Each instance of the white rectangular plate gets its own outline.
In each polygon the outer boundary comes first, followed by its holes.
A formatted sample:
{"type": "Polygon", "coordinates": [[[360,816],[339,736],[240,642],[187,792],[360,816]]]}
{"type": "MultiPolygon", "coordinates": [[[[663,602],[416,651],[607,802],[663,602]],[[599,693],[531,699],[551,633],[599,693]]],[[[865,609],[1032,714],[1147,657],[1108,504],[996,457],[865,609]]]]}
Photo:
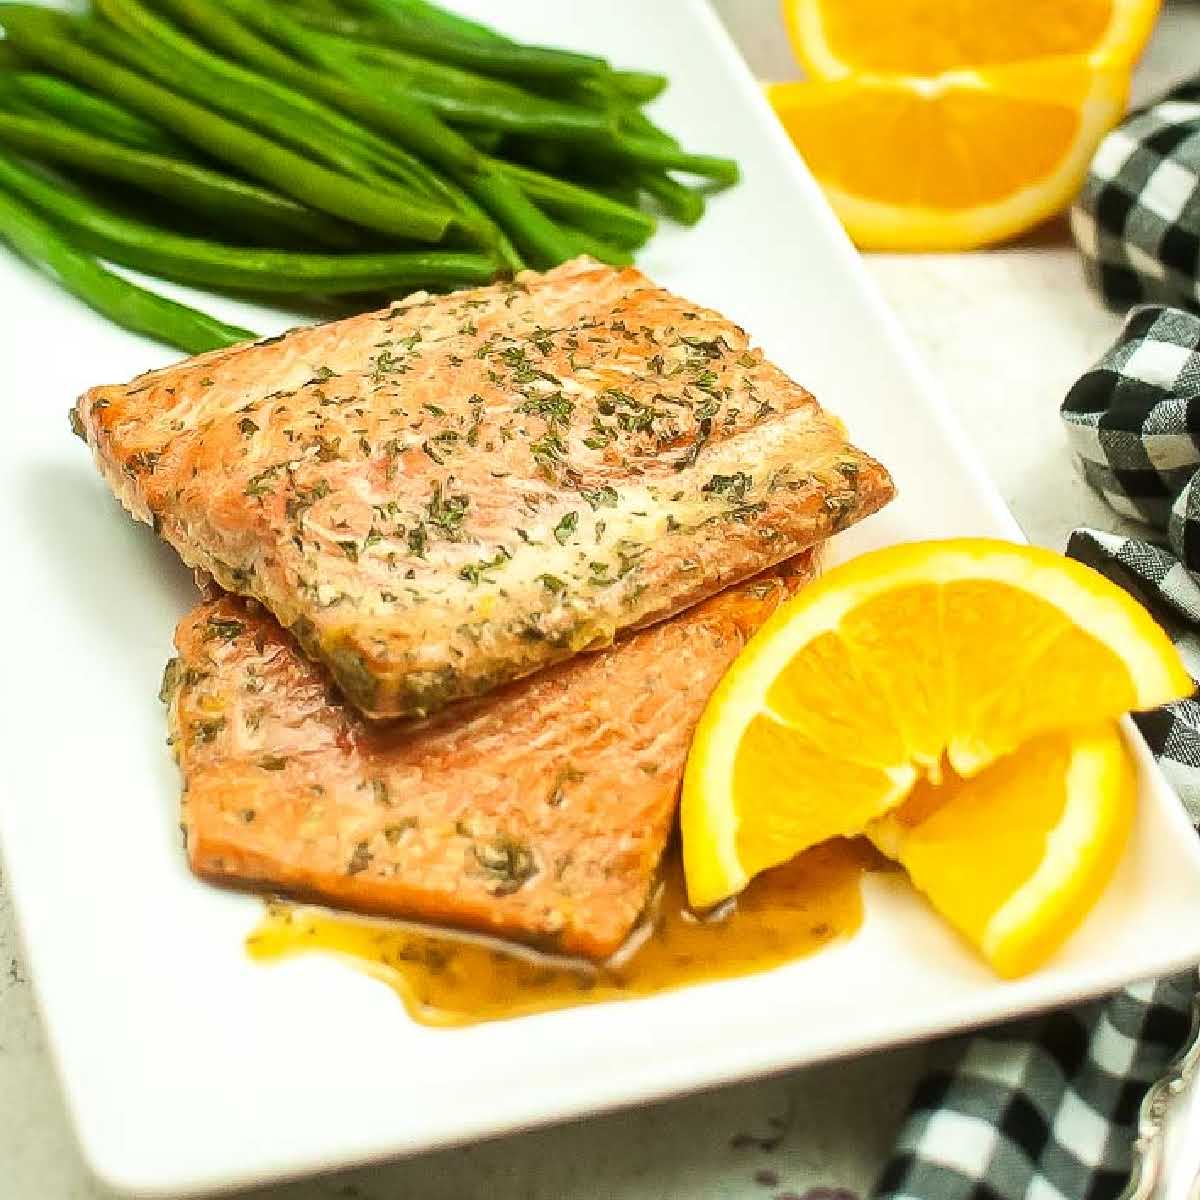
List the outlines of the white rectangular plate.
{"type": "MultiPolygon", "coordinates": [[[[1200,850],[1175,800],[1137,743],[1143,771],[1140,814],[1127,856],[1101,905],[1054,963],[1029,979],[1004,984],[971,955],[897,878],[868,880],[866,926],[848,942],[765,975],[451,1032],[415,1026],[387,987],[320,955],[263,968],[247,960],[242,941],[261,915],[258,901],[200,885],[187,873],[177,828],[177,784],[156,692],[175,620],[194,601],[194,587],[171,553],[122,514],[66,425],[67,404],[89,383],[121,381],[172,356],[110,326],[4,253],[0,255],[4,436],[0,440],[0,538],[9,579],[1,594],[4,638],[0,841],[45,1023],[88,1161],[110,1186],[142,1194],[197,1192],[410,1152],[923,1037],[1075,1000],[1200,960],[1200,850]]],[[[667,227],[643,256],[644,269],[664,284],[721,310],[749,329],[782,367],[811,387],[896,474],[901,499],[837,543],[841,557],[894,541],[964,534],[1020,537],[1017,528],[948,415],[714,16],[701,2],[508,0],[501,19],[514,35],[595,50],[622,64],[666,71],[673,83],[658,111],[689,145],[738,157],[746,181],[717,199],[696,230],[667,227]]],[[[290,319],[226,302],[205,303],[269,333],[290,319]]],[[[470,8],[500,20],[498,7],[476,0],[470,8]]]]}

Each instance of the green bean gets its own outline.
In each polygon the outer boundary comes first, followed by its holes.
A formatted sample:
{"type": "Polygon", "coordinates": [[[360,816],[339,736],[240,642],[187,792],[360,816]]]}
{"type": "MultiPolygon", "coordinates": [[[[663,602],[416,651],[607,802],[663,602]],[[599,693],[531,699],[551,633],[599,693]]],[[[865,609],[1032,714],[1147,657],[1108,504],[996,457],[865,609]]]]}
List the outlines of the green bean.
{"type": "Polygon", "coordinates": [[[412,19],[386,0],[366,0],[366,5],[381,19],[353,23],[368,41],[396,46],[431,59],[468,67],[481,73],[517,79],[572,79],[608,71],[607,63],[601,58],[553,48],[526,46],[505,41],[486,42],[476,37],[466,37],[447,28],[432,30],[426,22],[412,19]]]}
{"type": "Polygon", "coordinates": [[[475,128],[468,125],[458,127],[458,132],[464,137],[477,149],[487,154],[494,156],[506,138],[502,130],[475,128]]]}
{"type": "Polygon", "coordinates": [[[428,60],[385,46],[379,47],[348,38],[314,32],[315,39],[355,57],[367,72],[385,70],[393,86],[399,86],[411,99],[426,105],[449,123],[567,139],[605,137],[615,127],[607,113],[540,97],[508,84],[428,60]]]}
{"type": "MultiPolygon", "coordinates": [[[[421,159],[366,126],[350,120],[335,108],[317,104],[296,90],[284,88],[291,94],[330,113],[356,132],[366,158],[382,172],[392,174],[399,160],[402,169],[398,173],[401,179],[415,187],[423,185],[428,194],[459,209],[476,222],[493,227],[495,239],[493,250],[502,266],[515,274],[526,265],[508,237],[491,219],[485,210],[457,183],[433,170],[421,159]],[[413,180],[413,171],[420,177],[413,180]]],[[[211,6],[204,0],[154,0],[161,7],[165,7],[192,30],[204,36],[225,53],[259,67],[262,71],[295,79],[296,63],[280,50],[234,20],[218,23],[211,20],[211,6]]],[[[503,135],[498,131],[472,130],[470,140],[477,148],[490,152],[496,148],[503,135]]],[[[316,88],[327,101],[347,100],[346,88],[337,81],[328,80],[316,88]]]]}
{"type": "MultiPolygon", "coordinates": [[[[417,159],[390,145],[347,117],[299,92],[203,48],[169,22],[134,0],[98,0],[98,7],[119,26],[143,41],[136,49],[124,38],[101,35],[100,49],[112,57],[125,57],[169,85],[174,81],[194,99],[239,120],[247,118],[274,135],[311,154],[351,177],[389,187],[391,179],[401,181],[409,191],[441,203],[448,198],[428,181],[429,172],[417,159]],[[385,159],[387,179],[379,177],[385,159]],[[150,57],[151,47],[158,48],[158,58],[150,57]]],[[[476,240],[485,244],[496,239],[486,231],[487,221],[481,222],[476,240]]]]}
{"type": "Polygon", "coordinates": [[[519,183],[527,195],[552,215],[578,228],[622,246],[640,246],[655,232],[656,223],[653,217],[635,207],[618,202],[599,192],[515,163],[496,161],[497,167],[519,183]]]}
{"type": "Polygon", "coordinates": [[[632,264],[634,260],[632,252],[627,248],[619,246],[598,237],[586,230],[565,225],[561,227],[574,239],[577,254],[584,254],[610,265],[619,267],[632,264]]]}
{"type": "MultiPolygon", "coordinates": [[[[451,91],[422,80],[416,74],[372,64],[352,45],[346,49],[357,59],[359,77],[365,86],[377,86],[400,92],[409,100],[423,105],[447,122],[570,141],[607,138],[613,129],[612,123],[603,112],[554,103],[517,92],[516,102],[489,94],[482,88],[471,94],[463,90],[451,91]]],[[[331,45],[333,40],[316,34],[331,45]]]]}
{"type": "MultiPolygon", "coordinates": [[[[686,186],[670,179],[664,184],[661,172],[642,172],[641,177],[644,181],[657,174],[660,181],[646,186],[646,190],[653,193],[671,216],[681,215],[675,218],[689,225],[698,221],[704,212],[704,198],[687,199],[680,189],[686,186]]],[[[619,117],[621,127],[640,143],[653,143],[678,150],[679,142],[657,125],[639,108],[625,107],[619,117]]],[[[731,184],[739,179],[737,164],[727,160],[719,160],[728,164],[729,170],[722,175],[699,170],[694,174],[706,175],[722,184],[731,184]]],[[[671,166],[667,162],[659,166],[671,166]]],[[[679,166],[683,171],[689,168],[679,166]]]]}
{"type": "Polygon", "coordinates": [[[664,75],[654,73],[628,70],[614,70],[603,78],[603,82],[610,84],[614,91],[623,98],[640,104],[647,103],[657,97],[667,88],[669,81],[664,75]]]}
{"type": "Polygon", "coordinates": [[[476,22],[423,0],[389,0],[386,5],[377,6],[378,14],[385,19],[394,14],[415,23],[425,24],[437,31],[479,41],[511,45],[510,40],[486,25],[476,22]]]}
{"type": "MultiPolygon", "coordinates": [[[[475,241],[490,246],[500,262],[509,269],[518,270],[524,265],[499,228],[462,189],[430,168],[424,161],[336,109],[261,72],[249,69],[233,59],[256,61],[246,50],[247,41],[268,55],[268,71],[280,58],[286,66],[292,65],[288,58],[230,20],[221,26],[222,36],[210,39],[222,55],[205,49],[176,27],[162,21],[153,27],[160,38],[168,30],[172,48],[240,81],[257,84],[280,101],[288,110],[295,110],[333,128],[336,138],[351,146],[370,167],[419,194],[462,213],[475,241]]],[[[190,29],[204,28],[207,9],[188,0],[156,0],[157,4],[190,29]]]]}
{"type": "Polygon", "coordinates": [[[613,147],[618,157],[649,167],[671,170],[677,170],[707,178],[722,184],[735,184],[741,175],[735,160],[724,157],[690,153],[672,144],[641,134],[633,134],[621,131],[615,136],[613,147]]]}
{"type": "MultiPolygon", "coordinates": [[[[423,0],[386,0],[378,9],[394,9],[410,21],[424,24],[433,30],[456,34],[461,37],[496,44],[511,46],[516,44],[493,29],[440,8],[423,0]]],[[[657,97],[669,85],[666,76],[646,72],[609,69],[597,78],[600,85],[614,92],[625,99],[645,103],[657,97]]],[[[327,6],[324,11],[327,15],[331,10],[327,6]]]]}
{"type": "Polygon", "coordinates": [[[17,91],[12,85],[7,73],[0,71],[0,111],[29,119],[39,119],[47,115],[17,91]]]}
{"type": "Polygon", "coordinates": [[[401,87],[408,97],[425,105],[451,124],[559,139],[607,141],[615,126],[610,112],[618,112],[629,103],[610,83],[610,76],[590,77],[575,82],[578,97],[588,96],[596,102],[589,105],[562,103],[462,69],[367,40],[369,28],[353,21],[330,21],[305,13],[300,20],[321,30],[314,36],[328,46],[355,56],[367,71],[385,69],[393,85],[401,87]],[[345,32],[333,34],[324,31],[330,28],[345,32]]]}
{"type": "Polygon", "coordinates": [[[224,0],[218,5],[209,0],[196,0],[188,6],[189,16],[198,22],[194,30],[207,39],[227,38],[233,28],[241,27],[236,49],[245,64],[285,80],[298,89],[320,97],[379,132],[383,123],[376,122],[377,109],[395,108],[395,116],[383,133],[396,137],[406,148],[431,160],[446,170],[469,171],[479,168],[480,155],[423,106],[389,94],[386,105],[377,94],[360,90],[361,77],[356,77],[357,65],[349,54],[321,42],[304,27],[291,20],[286,11],[262,4],[261,0],[224,0]]]}
{"type": "Polygon", "coordinates": [[[0,41],[0,69],[9,70],[20,69],[26,65],[24,61],[11,45],[0,41]]]}
{"type": "MultiPolygon", "coordinates": [[[[284,53],[232,19],[220,20],[206,0],[153,0],[157,8],[167,10],[175,20],[218,50],[209,61],[270,85],[278,95],[304,111],[319,115],[359,148],[365,159],[376,169],[440,203],[447,204],[461,212],[473,228],[482,231],[478,240],[494,239],[493,249],[501,263],[512,270],[521,270],[524,265],[505,236],[486,213],[458,185],[438,173],[416,155],[386,139],[368,127],[347,117],[339,108],[329,103],[328,91],[323,95],[324,103],[313,99],[306,91],[277,81],[281,79],[295,79],[295,63],[284,53]]],[[[176,28],[176,35],[193,45],[195,53],[209,53],[176,28]]]]}
{"type": "Polygon", "coordinates": [[[677,147],[680,143],[670,134],[658,126],[639,108],[622,105],[618,117],[621,127],[631,133],[677,147]]]}
{"type": "Polygon", "coordinates": [[[84,248],[127,266],[188,284],[262,293],[319,293],[333,295],[418,286],[458,287],[486,284],[495,278],[495,264],[488,256],[430,251],[326,255],[233,246],[179,234],[102,208],[81,193],[0,154],[0,187],[17,194],[42,214],[67,227],[84,248]]]}
{"type": "Polygon", "coordinates": [[[345,10],[338,0],[293,0],[293,6],[297,12],[313,11],[320,12],[330,15],[345,15],[345,10]]]}
{"type": "Polygon", "coordinates": [[[352,247],[358,244],[357,232],[325,215],[306,209],[284,196],[205,167],[100,139],[49,119],[33,120],[0,113],[0,142],[39,160],[80,168],[92,174],[130,184],[212,219],[227,221],[244,233],[271,242],[287,232],[304,240],[339,247],[352,247]]]}
{"type": "MultiPolygon", "coordinates": [[[[356,144],[366,161],[381,173],[397,179],[407,187],[459,211],[472,231],[479,231],[476,241],[489,243],[500,265],[513,272],[523,269],[525,264],[504,233],[460,186],[435,171],[421,159],[362,124],[347,117],[343,111],[275,80],[296,78],[296,64],[287,55],[231,19],[213,21],[213,8],[203,0],[155,0],[157,8],[164,8],[187,29],[208,41],[221,54],[212,54],[211,62],[265,83],[305,112],[310,112],[333,124],[347,140],[356,144]],[[242,63],[250,63],[258,70],[251,70],[242,63]]],[[[209,53],[196,43],[189,43],[201,54],[209,53]]],[[[177,36],[189,41],[187,35],[177,30],[177,36]]],[[[327,102],[330,98],[328,89],[322,95],[327,102]]]]}
{"type": "Polygon", "coordinates": [[[60,36],[53,25],[44,21],[47,11],[23,5],[3,5],[0,12],[5,31],[20,52],[35,58],[48,68],[86,84],[160,122],[191,143],[269,183],[274,182],[290,195],[320,210],[382,232],[424,241],[439,241],[453,222],[460,222],[461,215],[411,202],[402,205],[362,183],[346,178],[316,164],[241,125],[225,119],[60,36]]]}
{"type": "MultiPolygon", "coordinates": [[[[449,171],[506,229],[519,249],[528,252],[539,266],[551,266],[572,256],[572,242],[510,180],[493,168],[485,156],[423,106],[413,103],[394,88],[379,86],[375,79],[364,80],[360,65],[350,55],[318,45],[307,29],[290,19],[283,10],[267,8],[260,0],[228,0],[220,16],[232,9],[238,20],[285,44],[300,61],[286,54],[287,75],[298,87],[310,90],[449,171]],[[311,66],[333,71],[343,78],[332,79],[311,66]]],[[[266,66],[261,59],[254,65],[266,66]]]]}
{"type": "Polygon", "coordinates": [[[163,153],[178,153],[181,144],[155,124],[96,94],[77,87],[68,81],[50,75],[21,71],[10,75],[13,86],[42,112],[83,130],[126,145],[163,153]]]}
{"type": "Polygon", "coordinates": [[[142,288],[105,269],[91,257],[74,248],[52,225],[0,188],[0,238],[8,242],[15,251],[85,303],[119,325],[194,354],[250,340],[257,336],[249,331],[226,324],[199,311],[173,301],[142,288]]]}
{"type": "Polygon", "coordinates": [[[657,125],[639,109],[626,104],[621,107],[619,114],[621,133],[617,139],[625,144],[626,152],[642,164],[661,169],[676,169],[707,177],[721,184],[735,184],[740,176],[737,165],[732,159],[690,155],[683,151],[675,138],[657,125]]]}
{"type": "MultiPolygon", "coordinates": [[[[605,100],[604,95],[592,92],[593,108],[580,103],[548,107],[540,97],[523,97],[519,89],[499,90],[482,79],[475,83],[475,96],[470,95],[469,74],[456,71],[453,77],[437,65],[419,65],[394,51],[356,48],[342,51],[389,64],[392,78],[399,78],[409,95],[430,105],[447,120],[503,130],[518,137],[527,136],[541,143],[568,142],[611,161],[635,163],[652,168],[684,170],[728,185],[738,181],[738,166],[731,158],[692,154],[625,100],[605,100]]],[[[582,100],[595,80],[585,80],[573,94],[582,100]]],[[[563,168],[548,157],[538,165],[551,172],[563,168]]],[[[556,152],[562,162],[568,156],[565,149],[556,152]]],[[[540,154],[554,155],[549,147],[540,154]]],[[[341,48],[355,45],[340,41],[341,48]]]]}
{"type": "Polygon", "coordinates": [[[584,78],[552,89],[540,88],[539,94],[549,95],[579,106],[600,110],[618,119],[631,102],[619,94],[606,76],[584,78]]]}
{"type": "Polygon", "coordinates": [[[523,162],[548,175],[560,175],[566,171],[570,162],[569,148],[564,143],[531,139],[515,139],[511,140],[513,154],[523,162]]]}
{"type": "Polygon", "coordinates": [[[23,99],[20,95],[15,83],[17,71],[0,70],[0,99],[8,103],[15,103],[23,99]]]}
{"type": "MultiPolygon", "coordinates": [[[[109,25],[90,25],[83,30],[82,39],[90,48],[169,88],[174,92],[252,127],[350,178],[385,187],[390,185],[317,121],[303,121],[251,87],[220,76],[156,44],[137,40],[138,34],[131,30],[123,32],[109,25]]],[[[102,12],[110,7],[106,0],[99,0],[102,12]]],[[[406,198],[402,192],[396,196],[396,203],[403,203],[406,198]]]]}
{"type": "Polygon", "coordinates": [[[637,174],[638,185],[652,196],[672,219],[689,226],[698,222],[705,212],[706,202],[702,193],[675,180],[665,173],[645,171],[637,174]]]}

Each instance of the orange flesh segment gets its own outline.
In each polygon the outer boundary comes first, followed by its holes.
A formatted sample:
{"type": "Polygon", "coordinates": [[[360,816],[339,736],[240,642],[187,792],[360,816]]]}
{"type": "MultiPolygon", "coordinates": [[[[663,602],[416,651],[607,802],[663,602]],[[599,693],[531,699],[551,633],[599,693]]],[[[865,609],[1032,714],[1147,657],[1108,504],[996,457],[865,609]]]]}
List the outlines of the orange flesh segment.
{"type": "Polygon", "coordinates": [[[953,898],[953,922],[978,945],[993,914],[1031,873],[1043,856],[1047,834],[1060,819],[1066,800],[1065,770],[1069,756],[1069,737],[1053,734],[1021,748],[1019,752],[996,763],[969,781],[948,771],[939,786],[921,780],[892,816],[904,831],[901,858],[917,886],[936,880],[936,891],[953,898]],[[1031,786],[1037,802],[1031,804],[1031,786]]]}
{"type": "Polygon", "coordinates": [[[751,875],[794,857],[796,845],[808,847],[845,833],[857,834],[899,799],[895,782],[882,771],[836,759],[787,728],[761,716],[752,721],[741,744],[734,769],[734,794],[751,800],[761,818],[743,827],[738,836],[738,854],[744,866],[751,875]]]}
{"type": "Polygon", "coordinates": [[[919,782],[905,803],[867,830],[877,845],[906,868],[915,886],[1005,977],[1023,974],[1044,962],[1082,922],[1111,877],[1128,837],[1135,811],[1136,777],[1118,726],[1108,724],[1040,737],[968,780],[950,773],[938,787],[919,782]]]}
{"type": "Polygon", "coordinates": [[[861,72],[932,74],[963,66],[983,66],[1053,55],[1086,54],[1103,39],[1113,19],[1113,0],[1022,0],[1019,8],[992,0],[909,0],[905,3],[881,3],[877,0],[825,0],[820,9],[825,40],[834,56],[861,72]]]}
{"type": "Polygon", "coordinates": [[[931,98],[917,92],[865,84],[854,89],[831,89],[824,95],[799,104],[780,103],[781,117],[812,171],[825,184],[879,203],[903,208],[970,209],[1005,199],[1034,181],[1047,177],[1067,155],[1079,131],[1079,115],[1066,93],[1056,99],[1024,98],[972,87],[949,89],[931,98]]]}

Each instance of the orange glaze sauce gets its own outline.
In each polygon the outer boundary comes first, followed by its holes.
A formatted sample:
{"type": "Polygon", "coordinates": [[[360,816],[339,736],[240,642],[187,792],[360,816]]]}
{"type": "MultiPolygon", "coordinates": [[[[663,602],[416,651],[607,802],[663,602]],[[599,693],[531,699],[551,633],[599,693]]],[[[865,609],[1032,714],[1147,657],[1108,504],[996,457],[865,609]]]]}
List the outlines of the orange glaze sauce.
{"type": "Polygon", "coordinates": [[[817,847],[755,878],[740,896],[702,917],[687,908],[679,853],[668,854],[657,895],[645,920],[618,954],[602,965],[540,954],[508,942],[419,925],[351,916],[316,907],[274,903],[246,943],[251,957],[262,962],[313,951],[332,952],[392,986],[416,1021],[431,1026],[459,1026],[589,1003],[649,995],[694,983],[757,973],[811,953],[858,928],[862,917],[860,877],[879,860],[866,842],[837,840],[817,847]]]}

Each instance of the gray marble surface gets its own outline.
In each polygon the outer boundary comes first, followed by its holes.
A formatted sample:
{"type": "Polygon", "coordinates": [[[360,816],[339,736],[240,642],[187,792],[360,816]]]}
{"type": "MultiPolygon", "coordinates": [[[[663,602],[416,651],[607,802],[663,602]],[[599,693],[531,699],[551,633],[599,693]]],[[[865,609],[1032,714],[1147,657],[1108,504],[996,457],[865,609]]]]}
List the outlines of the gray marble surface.
{"type": "MultiPolygon", "coordinates": [[[[254,1193],[263,1200],[399,1200],[749,1200],[772,1200],[822,1184],[866,1191],[883,1157],[926,1053],[919,1046],[479,1145],[254,1193]]],[[[1061,549],[1070,529],[1082,523],[1113,528],[1113,517],[1070,472],[1056,411],[1066,387],[1112,338],[1118,322],[1085,290],[1064,224],[1060,220],[1011,247],[966,255],[868,256],[869,268],[925,357],[1025,530],[1033,541],[1061,549]]],[[[0,1200],[103,1200],[108,1195],[90,1179],[76,1147],[42,1034],[0,878],[0,1200]]],[[[759,75],[779,78],[794,73],[774,0],[715,0],[716,6],[759,75]]],[[[1194,68],[1194,47],[1200,44],[1200,8],[1183,4],[1168,8],[1136,80],[1135,98],[1147,96],[1194,68]]]]}

